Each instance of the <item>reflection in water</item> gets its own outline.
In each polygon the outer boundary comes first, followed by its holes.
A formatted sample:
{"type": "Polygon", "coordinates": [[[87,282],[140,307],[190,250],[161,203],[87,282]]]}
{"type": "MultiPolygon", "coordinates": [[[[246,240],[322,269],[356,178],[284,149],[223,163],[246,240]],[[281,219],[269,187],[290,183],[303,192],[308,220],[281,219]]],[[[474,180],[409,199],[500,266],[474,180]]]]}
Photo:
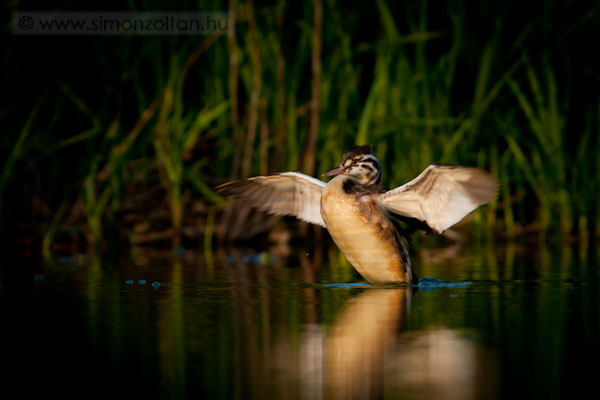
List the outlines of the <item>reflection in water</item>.
{"type": "MultiPolygon", "coordinates": [[[[162,299],[161,303],[168,311],[159,313],[157,320],[157,326],[159,337],[158,351],[160,356],[161,371],[164,381],[162,389],[163,396],[174,398],[183,398],[185,393],[186,384],[185,383],[185,350],[184,332],[183,295],[182,290],[177,290],[171,292],[167,298],[162,299]]],[[[180,286],[183,282],[181,259],[175,259],[173,263],[173,267],[171,271],[171,282],[180,286]]]]}
{"type": "Polygon", "coordinates": [[[378,398],[383,396],[383,391],[397,392],[403,398],[469,399],[494,397],[497,369],[494,357],[457,333],[448,329],[414,332],[409,335],[398,335],[398,330],[403,331],[408,316],[413,288],[368,290],[350,301],[331,328],[326,344],[327,388],[328,398],[378,398]]]}
{"type": "Polygon", "coordinates": [[[448,260],[420,264],[422,275],[453,281],[472,281],[472,285],[415,292],[407,287],[381,288],[345,287],[326,285],[357,281],[352,268],[334,252],[295,249],[290,257],[246,257],[257,252],[222,248],[207,259],[205,252],[188,251],[178,257],[145,249],[139,256],[114,266],[98,258],[31,268],[0,269],[0,307],[6,339],[0,341],[0,352],[15,375],[40,379],[39,388],[55,387],[80,393],[79,389],[100,388],[103,395],[128,394],[138,397],[267,399],[404,398],[462,399],[511,397],[514,392],[536,398],[558,398],[595,380],[593,367],[598,358],[596,337],[600,336],[599,281],[595,247],[586,261],[569,248],[543,249],[530,255],[516,245],[462,249],[448,260]],[[75,386],[64,389],[65,375],[75,386]],[[161,282],[158,288],[151,287],[153,281],[161,282]],[[64,367],[55,368],[58,359],[64,367]]]}
{"type": "Polygon", "coordinates": [[[287,398],[316,399],[362,399],[381,398],[393,393],[392,398],[472,399],[496,397],[498,377],[497,361],[494,353],[483,348],[465,335],[455,330],[444,328],[429,330],[405,332],[414,289],[406,287],[390,289],[368,289],[347,301],[335,318],[332,325],[326,329],[316,324],[304,324],[298,345],[283,335],[275,346],[270,363],[273,368],[269,375],[270,384],[277,388],[276,393],[287,398]]]}
{"type": "Polygon", "coordinates": [[[331,328],[326,343],[327,387],[328,397],[341,398],[376,398],[380,396],[383,388],[383,374],[384,358],[389,352],[393,345],[396,331],[399,325],[403,325],[408,313],[413,289],[408,287],[398,289],[377,289],[367,290],[359,296],[350,300],[331,328]]]}
{"type": "Polygon", "coordinates": [[[394,378],[392,385],[399,393],[403,393],[403,398],[455,399],[459,400],[480,399],[491,399],[497,397],[498,368],[495,354],[482,348],[456,331],[443,328],[434,330],[415,332],[406,336],[393,351],[393,356],[389,357],[389,372],[394,378]]]}

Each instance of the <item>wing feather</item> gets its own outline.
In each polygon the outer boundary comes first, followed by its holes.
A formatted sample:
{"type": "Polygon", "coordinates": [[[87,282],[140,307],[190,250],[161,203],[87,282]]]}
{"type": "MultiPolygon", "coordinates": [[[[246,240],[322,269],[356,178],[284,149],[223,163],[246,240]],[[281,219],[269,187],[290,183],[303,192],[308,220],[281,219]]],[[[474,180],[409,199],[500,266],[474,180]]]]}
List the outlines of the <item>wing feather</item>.
{"type": "Polygon", "coordinates": [[[447,229],[461,220],[477,207],[490,201],[496,196],[498,189],[498,181],[485,172],[476,168],[434,164],[429,166],[413,180],[397,188],[384,193],[380,196],[379,200],[389,211],[404,216],[418,219],[426,224],[438,233],[442,233],[447,229]]]}
{"type": "Polygon", "coordinates": [[[320,210],[321,195],[326,183],[315,178],[296,172],[285,172],[266,176],[260,176],[229,182],[217,187],[217,192],[242,200],[246,204],[274,215],[291,215],[310,223],[325,226],[320,210]]]}

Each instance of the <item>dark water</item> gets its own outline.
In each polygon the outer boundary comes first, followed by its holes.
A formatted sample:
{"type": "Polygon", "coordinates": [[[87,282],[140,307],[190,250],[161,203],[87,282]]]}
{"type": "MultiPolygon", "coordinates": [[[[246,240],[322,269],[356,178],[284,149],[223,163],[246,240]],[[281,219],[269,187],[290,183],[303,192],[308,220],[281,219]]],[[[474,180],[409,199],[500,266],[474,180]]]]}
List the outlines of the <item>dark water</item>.
{"type": "Polygon", "coordinates": [[[560,248],[529,249],[508,245],[423,250],[412,259],[419,275],[468,284],[441,288],[378,287],[346,284],[363,282],[335,249],[280,249],[257,256],[254,250],[230,248],[211,253],[188,251],[174,255],[142,249],[116,262],[87,257],[67,258],[48,264],[23,261],[2,265],[0,280],[1,349],[3,367],[1,389],[6,394],[14,386],[21,394],[58,394],[64,397],[91,398],[269,398],[404,398],[413,399],[574,398],[595,391],[599,375],[600,297],[596,249],[560,248]]]}

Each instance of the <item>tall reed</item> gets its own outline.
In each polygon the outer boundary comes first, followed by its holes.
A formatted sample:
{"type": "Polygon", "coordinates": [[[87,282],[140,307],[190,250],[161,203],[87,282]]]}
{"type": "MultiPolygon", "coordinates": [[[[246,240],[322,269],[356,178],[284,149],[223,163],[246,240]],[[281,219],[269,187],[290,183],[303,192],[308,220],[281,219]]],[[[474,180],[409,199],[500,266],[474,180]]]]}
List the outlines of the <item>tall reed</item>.
{"type": "MultiPolygon", "coordinates": [[[[335,1],[293,4],[282,1],[267,6],[252,0],[230,0],[219,7],[229,10],[229,31],[205,37],[163,37],[152,40],[129,38],[115,47],[117,75],[101,68],[101,61],[113,54],[100,44],[95,54],[99,65],[93,72],[106,88],[106,93],[87,92],[67,77],[39,91],[58,98],[54,104],[35,106],[25,112],[0,112],[0,119],[14,118],[9,141],[2,142],[3,168],[0,177],[0,210],[5,217],[9,193],[27,198],[34,190],[44,208],[45,249],[69,226],[84,223],[89,244],[102,242],[111,228],[131,229],[119,220],[126,199],[129,207],[145,208],[133,195],[140,186],[161,188],[162,196],[152,196],[151,210],[165,207],[175,239],[184,227],[187,207],[197,199],[218,204],[224,202],[210,188],[223,180],[284,170],[298,170],[317,175],[337,164],[343,152],[353,144],[372,143],[384,167],[384,185],[391,187],[404,183],[432,162],[458,163],[486,168],[503,182],[498,202],[475,215],[476,232],[511,237],[539,230],[543,239],[556,233],[564,239],[574,235],[585,240],[600,233],[598,160],[600,104],[588,93],[585,76],[592,82],[595,69],[557,63],[579,53],[576,48],[560,46],[560,57],[551,58],[557,49],[548,36],[574,43],[593,32],[592,9],[565,10],[572,23],[552,25],[560,3],[534,18],[512,16],[488,7],[469,7],[463,0],[442,6],[433,3],[399,4],[378,0],[373,8],[353,9],[335,1]],[[48,160],[63,156],[70,173],[68,186],[57,185],[64,171],[48,160]],[[33,171],[38,171],[51,189],[33,183],[33,171]],[[545,26],[556,26],[556,32],[547,30],[545,26]]],[[[22,80],[21,72],[13,68],[7,76],[22,80]]],[[[189,223],[204,225],[206,216],[189,223]]]]}
{"type": "Polygon", "coordinates": [[[167,192],[171,215],[172,226],[175,231],[174,238],[175,244],[179,245],[184,210],[183,187],[184,181],[189,180],[195,184],[200,191],[207,190],[196,168],[188,166],[186,162],[186,157],[212,124],[228,110],[229,102],[225,100],[213,105],[207,105],[205,109],[192,112],[186,111],[183,99],[183,90],[182,81],[178,72],[178,61],[173,59],[171,65],[172,71],[161,102],[153,141],[162,180],[167,192]]]}

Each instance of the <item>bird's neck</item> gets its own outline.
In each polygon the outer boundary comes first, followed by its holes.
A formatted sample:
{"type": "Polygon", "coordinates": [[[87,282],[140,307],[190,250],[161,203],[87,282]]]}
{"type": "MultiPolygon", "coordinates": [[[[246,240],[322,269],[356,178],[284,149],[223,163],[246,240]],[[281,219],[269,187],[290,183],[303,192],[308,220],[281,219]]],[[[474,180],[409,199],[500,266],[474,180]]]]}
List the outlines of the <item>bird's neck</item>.
{"type": "Polygon", "coordinates": [[[330,192],[336,192],[340,194],[355,196],[361,196],[384,193],[384,190],[377,184],[363,183],[358,179],[351,175],[340,175],[331,180],[327,186],[327,187],[330,192]]]}

